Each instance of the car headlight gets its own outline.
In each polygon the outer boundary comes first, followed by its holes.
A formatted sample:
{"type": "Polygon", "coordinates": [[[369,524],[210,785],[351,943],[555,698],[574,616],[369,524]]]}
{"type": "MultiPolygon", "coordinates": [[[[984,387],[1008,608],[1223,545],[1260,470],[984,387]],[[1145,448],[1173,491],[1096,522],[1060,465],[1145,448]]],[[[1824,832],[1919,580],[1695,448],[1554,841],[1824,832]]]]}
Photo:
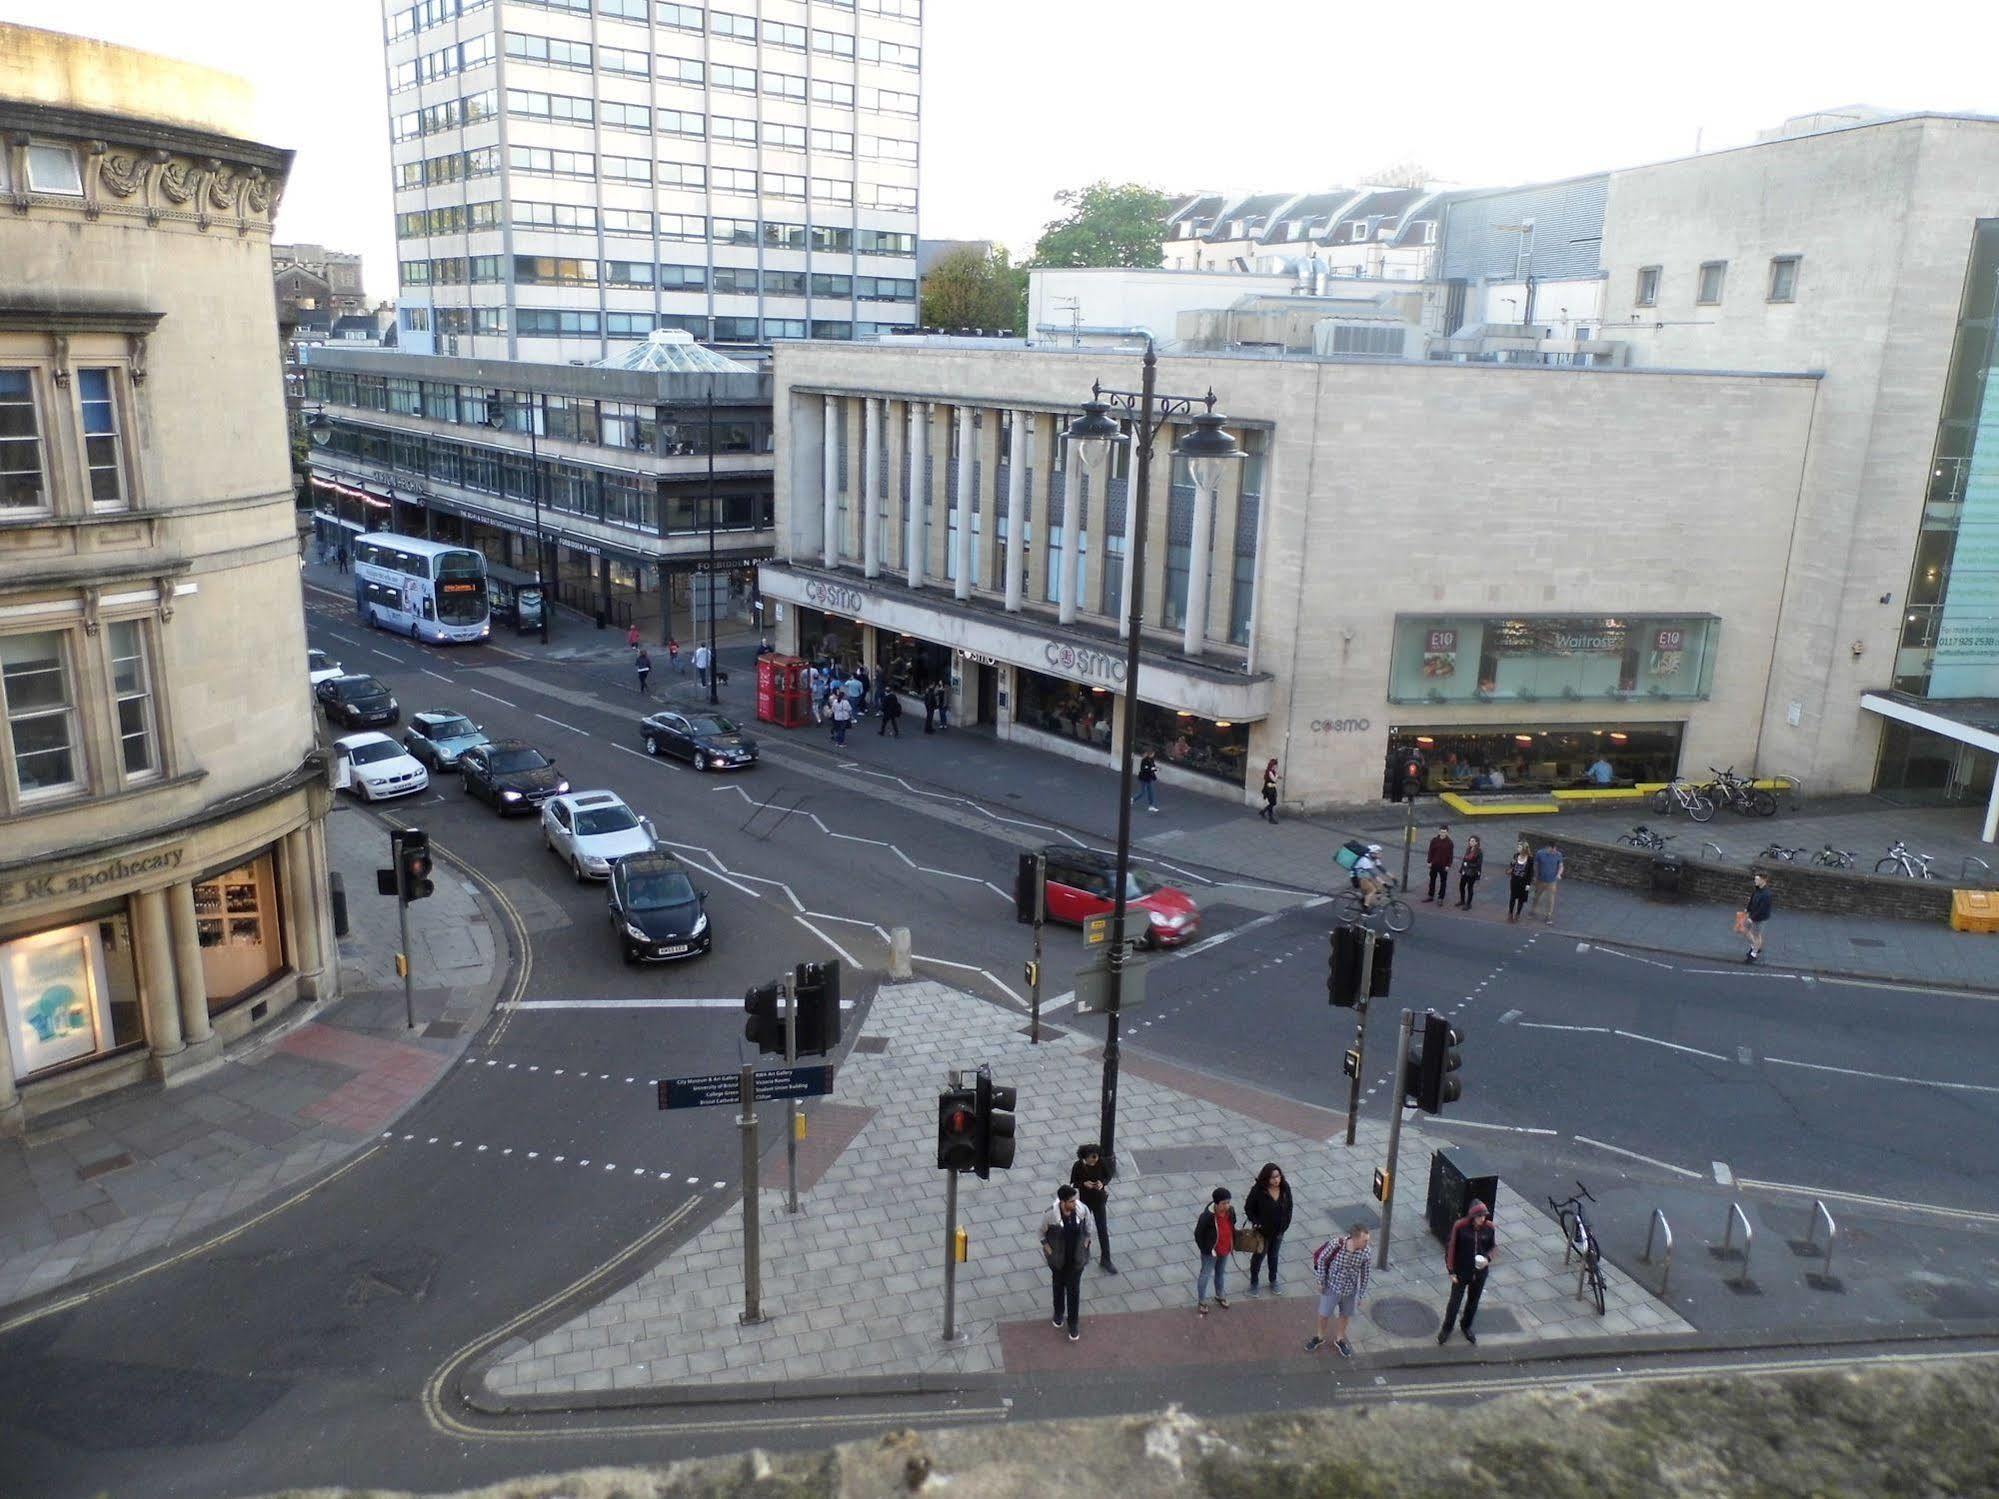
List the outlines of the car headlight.
{"type": "Polygon", "coordinates": [[[521,797],[521,792],[509,789],[501,792],[502,799],[508,801],[518,801],[521,797]]]}
{"type": "Polygon", "coordinates": [[[643,929],[628,920],[623,923],[623,930],[630,939],[640,942],[647,942],[651,941],[650,935],[643,929]]]}
{"type": "Polygon", "coordinates": [[[390,711],[399,711],[399,702],[392,696],[388,702],[388,707],[390,711]]]}
{"type": "Polygon", "coordinates": [[[708,919],[705,912],[699,914],[691,930],[690,935],[696,937],[703,935],[708,929],[708,919]]]}
{"type": "Polygon", "coordinates": [[[585,868],[600,871],[608,870],[610,863],[608,858],[584,853],[579,855],[580,861],[585,868]]]}
{"type": "Polygon", "coordinates": [[[1152,910],[1149,914],[1151,924],[1157,926],[1173,929],[1177,929],[1186,925],[1187,917],[1182,914],[1169,914],[1152,910]]]}
{"type": "Polygon", "coordinates": [[[567,794],[571,788],[570,783],[566,780],[559,781],[554,789],[556,794],[567,794]]]}

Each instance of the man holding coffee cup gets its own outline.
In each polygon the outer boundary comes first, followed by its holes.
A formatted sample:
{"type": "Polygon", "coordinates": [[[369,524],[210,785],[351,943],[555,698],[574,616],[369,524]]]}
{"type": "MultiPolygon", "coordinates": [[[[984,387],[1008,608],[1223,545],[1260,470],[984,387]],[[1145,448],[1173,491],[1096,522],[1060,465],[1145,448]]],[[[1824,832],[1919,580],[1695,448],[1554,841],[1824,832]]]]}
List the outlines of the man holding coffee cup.
{"type": "Polygon", "coordinates": [[[1447,1342],[1455,1325],[1461,1328],[1467,1343],[1477,1344],[1472,1326],[1497,1246],[1488,1208],[1482,1200],[1473,1199],[1465,1216],[1454,1223],[1446,1241],[1446,1267],[1451,1279],[1451,1290],[1443,1325],[1436,1338],[1439,1346],[1447,1342]]]}

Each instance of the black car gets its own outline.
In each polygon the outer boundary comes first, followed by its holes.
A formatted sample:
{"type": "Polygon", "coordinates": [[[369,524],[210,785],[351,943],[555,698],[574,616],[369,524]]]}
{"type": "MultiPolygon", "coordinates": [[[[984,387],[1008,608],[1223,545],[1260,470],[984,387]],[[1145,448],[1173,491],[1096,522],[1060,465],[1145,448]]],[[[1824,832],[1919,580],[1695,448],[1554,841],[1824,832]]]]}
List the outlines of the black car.
{"type": "Polygon", "coordinates": [[[664,709],[643,719],[639,728],[642,743],[648,755],[670,755],[690,761],[697,771],[747,768],[758,759],[756,740],[744,734],[739,726],[727,718],[709,711],[682,712],[664,709]]]}
{"type": "Polygon", "coordinates": [[[396,724],[400,717],[399,704],[385,685],[370,675],[349,674],[320,682],[314,690],[330,721],[357,728],[396,724]]]}
{"type": "Polygon", "coordinates": [[[613,863],[609,881],[608,912],[627,963],[673,959],[706,954],[710,950],[711,932],[704,905],[706,892],[693,886],[683,863],[669,852],[655,851],[626,855],[613,863]]]}
{"type": "Polygon", "coordinates": [[[464,794],[481,796],[503,815],[534,810],[550,796],[567,794],[571,783],[556,770],[554,762],[523,740],[507,739],[476,745],[460,754],[457,762],[464,794]]]}

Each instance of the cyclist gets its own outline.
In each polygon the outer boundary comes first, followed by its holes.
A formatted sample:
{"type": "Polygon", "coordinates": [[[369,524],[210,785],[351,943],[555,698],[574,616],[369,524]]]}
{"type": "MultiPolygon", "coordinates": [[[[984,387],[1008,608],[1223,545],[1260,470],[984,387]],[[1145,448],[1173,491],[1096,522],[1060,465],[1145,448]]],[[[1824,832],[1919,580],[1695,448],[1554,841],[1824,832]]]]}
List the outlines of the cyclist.
{"type": "Polygon", "coordinates": [[[1362,892],[1364,909],[1372,911],[1387,894],[1387,873],[1379,858],[1383,846],[1373,842],[1367,846],[1367,852],[1356,861],[1351,872],[1351,884],[1362,892]]]}

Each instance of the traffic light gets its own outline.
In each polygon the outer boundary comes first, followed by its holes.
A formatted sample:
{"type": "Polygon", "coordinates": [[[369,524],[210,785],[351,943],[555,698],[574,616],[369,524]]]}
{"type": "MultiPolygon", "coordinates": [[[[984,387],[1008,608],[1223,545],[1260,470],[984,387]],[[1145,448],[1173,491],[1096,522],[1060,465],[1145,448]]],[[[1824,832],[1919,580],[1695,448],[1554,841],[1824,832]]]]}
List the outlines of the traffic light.
{"type": "Polygon", "coordinates": [[[974,1168],[978,1155],[976,1096],[971,1089],[954,1088],[941,1091],[939,1098],[937,1165],[939,1169],[962,1172],[974,1168]]]}
{"type": "Polygon", "coordinates": [[[1336,1007],[1354,1008],[1359,1000],[1364,941],[1362,931],[1354,925],[1342,924],[1331,931],[1327,986],[1330,1004],[1336,1007]]]}
{"type": "Polygon", "coordinates": [[[427,833],[420,829],[405,829],[398,842],[396,851],[400,899],[408,903],[431,896],[435,889],[430,877],[433,867],[427,833]]]}
{"type": "MultiPolygon", "coordinates": [[[[796,1050],[798,1055],[828,1054],[838,1046],[841,1032],[840,998],[841,992],[841,966],[837,962],[797,964],[794,974],[794,992],[796,1007],[796,1050]]],[[[780,1026],[779,1037],[782,1050],[782,1030],[780,1026]]]]}
{"type": "Polygon", "coordinates": [[[1384,934],[1376,937],[1372,964],[1369,974],[1368,998],[1382,998],[1389,996],[1392,966],[1395,948],[1395,937],[1384,934]]]}
{"type": "Polygon", "coordinates": [[[1459,1048],[1464,1036],[1442,1016],[1431,1012],[1425,1016],[1424,1043],[1418,1065],[1416,1100],[1421,1109],[1433,1115],[1441,1112],[1444,1105],[1458,1101],[1462,1094],[1462,1081],[1455,1075],[1463,1063],[1459,1048]]]}
{"type": "Polygon", "coordinates": [[[980,1179],[986,1179],[992,1169],[1005,1170],[1011,1168],[1015,1152],[1015,1119],[1013,1113],[1017,1097],[1016,1088],[994,1085],[989,1067],[982,1066],[978,1070],[975,1097],[975,1169],[980,1179]]]}
{"type": "Polygon", "coordinates": [[[743,1009],[748,1017],[745,1028],[746,1039],[755,1044],[761,1053],[784,1054],[784,1025],[780,1006],[781,984],[773,981],[746,990],[743,1009]]]}

